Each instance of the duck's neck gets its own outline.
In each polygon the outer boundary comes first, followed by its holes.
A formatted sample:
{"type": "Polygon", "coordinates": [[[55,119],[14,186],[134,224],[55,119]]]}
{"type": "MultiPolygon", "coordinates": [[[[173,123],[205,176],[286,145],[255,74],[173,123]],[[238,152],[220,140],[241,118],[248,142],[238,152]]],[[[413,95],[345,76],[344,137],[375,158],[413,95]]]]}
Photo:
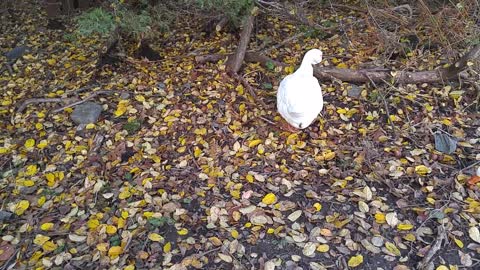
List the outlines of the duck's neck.
{"type": "Polygon", "coordinates": [[[305,76],[313,76],[313,67],[310,60],[304,59],[302,62],[301,66],[299,67],[295,73],[305,76]]]}

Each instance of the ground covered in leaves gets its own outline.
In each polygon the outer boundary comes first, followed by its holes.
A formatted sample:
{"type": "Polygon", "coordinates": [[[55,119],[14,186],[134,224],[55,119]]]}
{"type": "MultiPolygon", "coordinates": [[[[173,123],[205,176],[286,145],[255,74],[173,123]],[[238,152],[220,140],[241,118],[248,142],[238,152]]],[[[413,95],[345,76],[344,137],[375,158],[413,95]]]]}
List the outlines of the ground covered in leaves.
{"type": "MultiPolygon", "coordinates": [[[[437,269],[479,268],[480,241],[479,228],[480,201],[478,187],[467,184],[479,159],[479,114],[473,110],[471,90],[458,83],[443,85],[354,85],[336,82],[322,82],[326,103],[322,117],[304,132],[293,134],[279,130],[273,123],[279,118],[275,108],[275,89],[282,77],[295,70],[307,48],[321,48],[325,55],[342,55],[347,57],[328,57],[322,65],[354,68],[375,58],[376,41],[369,28],[351,29],[343,35],[303,37],[268,53],[271,58],[288,63],[288,68],[263,67],[258,64],[246,64],[242,73],[257,90],[257,101],[237,81],[225,75],[223,62],[196,64],[193,55],[234,51],[239,36],[232,33],[201,34],[198,26],[187,22],[152,43],[163,59],[151,62],[134,59],[98,70],[95,65],[103,43],[92,37],[72,42],[68,36],[70,24],[66,22],[66,30],[50,30],[40,7],[27,5],[15,10],[15,16],[1,14],[1,53],[6,54],[21,40],[32,49],[14,64],[14,75],[0,74],[0,269],[91,269],[95,268],[130,269],[348,269],[414,269],[439,239],[441,246],[432,259],[437,269]],[[33,103],[20,113],[17,108],[28,98],[60,98],[68,103],[105,89],[119,92],[96,96],[89,101],[101,104],[103,110],[97,123],[79,127],[70,118],[73,108],[52,112],[66,104],[61,102],[33,103]],[[455,151],[449,155],[435,150],[435,132],[450,134],[459,140],[455,151]]],[[[258,28],[251,45],[259,47],[266,42],[278,43],[297,32],[299,28],[271,18],[258,28]]],[[[398,65],[416,70],[432,69],[449,61],[434,53],[412,50],[398,65]]],[[[324,12],[325,19],[340,15],[324,12]]],[[[339,17],[347,22],[352,17],[339,17]]]]}

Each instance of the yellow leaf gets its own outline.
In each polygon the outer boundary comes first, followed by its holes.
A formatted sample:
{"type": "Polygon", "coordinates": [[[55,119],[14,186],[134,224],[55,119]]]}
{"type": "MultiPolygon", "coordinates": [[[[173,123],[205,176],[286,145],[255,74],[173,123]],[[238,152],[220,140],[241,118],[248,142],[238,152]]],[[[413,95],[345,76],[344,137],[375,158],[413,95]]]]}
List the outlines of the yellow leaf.
{"type": "Polygon", "coordinates": [[[28,166],[27,166],[26,170],[25,175],[30,176],[32,176],[36,174],[37,170],[37,165],[30,165],[28,166]]]}
{"type": "Polygon", "coordinates": [[[24,145],[26,148],[32,148],[35,144],[35,140],[30,138],[31,139],[27,139],[24,145]]]}
{"type": "Polygon", "coordinates": [[[196,147],[195,148],[194,153],[194,157],[196,158],[200,157],[201,153],[202,155],[202,150],[200,148],[196,147]]]}
{"type": "Polygon", "coordinates": [[[41,196],[37,201],[38,206],[40,207],[46,202],[46,198],[45,196],[41,196]]]}
{"type": "Polygon", "coordinates": [[[331,160],[335,158],[335,152],[327,152],[329,153],[325,153],[323,157],[323,159],[327,161],[331,160]]]}
{"type": "Polygon", "coordinates": [[[463,242],[460,240],[456,238],[454,238],[454,240],[458,247],[463,248],[464,246],[463,242]]]}
{"type": "Polygon", "coordinates": [[[171,250],[171,242],[167,242],[164,246],[163,249],[164,253],[169,253],[171,250]]]}
{"type": "Polygon", "coordinates": [[[108,256],[112,257],[113,258],[117,257],[121,254],[122,254],[123,251],[121,247],[119,246],[112,246],[114,247],[110,247],[110,249],[108,251],[108,256]]]}
{"type": "Polygon", "coordinates": [[[128,101],[126,100],[122,100],[118,103],[116,111],[114,113],[115,116],[118,117],[122,115],[127,111],[127,107],[128,101]]]}
{"type": "Polygon", "coordinates": [[[414,234],[410,233],[406,235],[403,237],[403,238],[408,241],[413,242],[417,239],[416,238],[414,234]]]}
{"type": "Polygon", "coordinates": [[[322,253],[328,252],[330,248],[329,249],[329,245],[325,244],[322,244],[318,245],[318,246],[316,250],[319,252],[323,252],[322,253]]]}
{"type": "Polygon", "coordinates": [[[431,172],[431,169],[423,165],[420,165],[415,167],[415,172],[420,175],[425,175],[431,172]]]}
{"type": "Polygon", "coordinates": [[[170,116],[165,117],[164,120],[166,122],[173,122],[177,120],[178,119],[174,116],[168,115],[170,116]]]}
{"type": "Polygon", "coordinates": [[[54,226],[54,224],[49,222],[48,223],[44,223],[40,226],[41,230],[46,231],[47,231],[51,230],[54,226]]]}
{"type": "Polygon", "coordinates": [[[237,230],[233,229],[231,232],[231,236],[236,239],[238,238],[239,234],[237,230]]]}
{"type": "Polygon", "coordinates": [[[119,198],[123,200],[124,199],[126,199],[130,197],[131,195],[130,191],[128,190],[130,189],[126,189],[119,194],[119,198]]]}
{"type": "Polygon", "coordinates": [[[50,238],[50,237],[39,234],[37,234],[34,239],[33,242],[35,244],[39,246],[41,246],[46,242],[51,239],[50,238]]]}
{"type": "Polygon", "coordinates": [[[47,145],[48,147],[48,141],[46,140],[42,140],[37,144],[37,148],[42,149],[44,149],[47,145]]]}
{"type": "Polygon", "coordinates": [[[28,200],[20,200],[22,201],[18,202],[15,208],[15,211],[14,211],[16,215],[21,215],[29,208],[30,204],[28,200]]]}
{"type": "Polygon", "coordinates": [[[178,235],[182,235],[181,236],[189,234],[188,233],[188,229],[184,228],[181,229],[177,231],[178,235]]]}
{"type": "Polygon", "coordinates": [[[244,88],[241,84],[237,86],[236,89],[236,90],[239,95],[243,95],[244,93],[244,88]]]}
{"type": "Polygon", "coordinates": [[[343,69],[347,68],[347,65],[346,64],[342,62],[343,63],[339,63],[337,66],[337,68],[343,69]]]}
{"type": "Polygon", "coordinates": [[[59,182],[60,181],[64,179],[64,172],[62,171],[58,171],[60,172],[55,172],[55,177],[58,178],[59,182]]]}
{"type": "Polygon", "coordinates": [[[346,114],[347,112],[347,110],[343,108],[339,108],[338,110],[337,108],[337,113],[340,114],[346,114]]]}
{"type": "Polygon", "coordinates": [[[321,204],[317,202],[317,204],[316,202],[313,206],[315,207],[316,211],[320,211],[322,209],[322,205],[321,204]]]}
{"type": "Polygon", "coordinates": [[[274,203],[276,201],[276,197],[275,194],[271,193],[266,194],[262,200],[262,204],[263,203],[267,205],[270,205],[274,203]]]}
{"type": "Polygon", "coordinates": [[[196,135],[205,135],[207,132],[206,128],[201,128],[199,129],[195,129],[194,132],[196,135]]]}
{"type": "Polygon", "coordinates": [[[91,219],[87,222],[87,226],[89,229],[93,229],[92,230],[97,228],[100,224],[99,220],[95,219],[91,219]]]}
{"type": "Polygon", "coordinates": [[[348,264],[348,266],[353,268],[358,266],[363,263],[363,255],[359,254],[360,255],[353,256],[349,259],[348,264]]]}
{"type": "Polygon", "coordinates": [[[86,129],[91,130],[89,129],[94,129],[95,128],[95,124],[94,123],[90,123],[86,125],[86,129]]]}
{"type": "Polygon", "coordinates": [[[253,175],[249,174],[247,174],[246,177],[247,182],[252,183],[254,182],[254,178],[253,175]]]}
{"type": "Polygon", "coordinates": [[[147,218],[151,218],[154,214],[154,212],[149,211],[145,211],[143,214],[143,216],[147,218]]]}
{"type": "Polygon", "coordinates": [[[135,99],[140,102],[144,102],[145,101],[145,97],[142,95],[137,95],[136,94],[135,99]]]}
{"type": "Polygon", "coordinates": [[[49,65],[55,65],[56,64],[56,60],[54,59],[48,59],[46,60],[49,65]]]}
{"type": "Polygon", "coordinates": [[[150,233],[148,236],[149,239],[154,242],[158,242],[163,241],[164,238],[160,235],[156,233],[150,233]]]}
{"type": "Polygon", "coordinates": [[[108,244],[106,243],[100,243],[96,245],[96,247],[99,251],[106,252],[108,247],[108,244]]]}
{"type": "Polygon", "coordinates": [[[45,174],[45,176],[47,180],[47,182],[55,182],[55,175],[52,173],[49,173],[45,174]]]}
{"type": "Polygon", "coordinates": [[[276,231],[272,228],[270,228],[267,230],[267,234],[271,234],[275,232],[276,231]]]}
{"type": "Polygon", "coordinates": [[[384,224],[386,222],[386,218],[384,214],[382,213],[376,213],[375,215],[375,219],[377,223],[382,224],[384,224]]]}
{"type": "Polygon", "coordinates": [[[444,265],[440,265],[435,269],[438,270],[448,270],[450,269],[446,266],[444,265]]]}
{"type": "Polygon", "coordinates": [[[117,228],[115,226],[111,225],[107,225],[106,228],[106,233],[111,235],[116,233],[117,232],[117,228]]]}
{"type": "Polygon", "coordinates": [[[400,250],[395,246],[396,245],[390,242],[386,242],[385,245],[386,249],[396,256],[401,256],[401,253],[400,250]]]}
{"type": "Polygon", "coordinates": [[[126,219],[130,216],[129,215],[128,211],[123,210],[121,213],[121,217],[125,219],[126,219]]]}
{"type": "Polygon", "coordinates": [[[30,180],[25,180],[23,183],[24,186],[27,187],[31,187],[35,185],[34,181],[30,180]]]}
{"type": "Polygon", "coordinates": [[[248,147],[251,148],[256,146],[260,144],[262,141],[261,139],[255,139],[257,140],[253,140],[249,142],[248,147]]]}
{"type": "Polygon", "coordinates": [[[436,200],[434,198],[428,197],[426,199],[430,204],[434,205],[436,200]]]}
{"type": "Polygon", "coordinates": [[[58,246],[54,243],[51,241],[46,241],[42,246],[42,248],[43,250],[48,252],[50,251],[54,251],[58,246]]]}
{"type": "Polygon", "coordinates": [[[133,265],[129,265],[125,267],[124,266],[123,270],[135,270],[135,266],[133,265]]]}
{"type": "Polygon", "coordinates": [[[411,224],[403,223],[401,223],[397,225],[397,229],[400,230],[411,230],[414,226],[411,224]]]}

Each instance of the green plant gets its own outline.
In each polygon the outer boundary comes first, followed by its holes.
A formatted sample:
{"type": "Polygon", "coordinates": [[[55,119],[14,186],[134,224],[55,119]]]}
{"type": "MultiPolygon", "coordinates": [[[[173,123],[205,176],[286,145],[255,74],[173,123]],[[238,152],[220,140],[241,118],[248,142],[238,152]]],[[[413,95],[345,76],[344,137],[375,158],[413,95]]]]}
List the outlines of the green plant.
{"type": "Polygon", "coordinates": [[[201,9],[208,12],[218,13],[223,14],[231,21],[237,24],[241,22],[245,15],[250,11],[254,4],[253,0],[183,0],[188,4],[194,3],[201,9]]]}
{"type": "Polygon", "coordinates": [[[102,36],[108,36],[115,28],[116,24],[113,15],[109,12],[101,8],[96,8],[83,13],[76,18],[77,28],[77,33],[83,36],[87,36],[93,34],[98,34],[102,36]]]}

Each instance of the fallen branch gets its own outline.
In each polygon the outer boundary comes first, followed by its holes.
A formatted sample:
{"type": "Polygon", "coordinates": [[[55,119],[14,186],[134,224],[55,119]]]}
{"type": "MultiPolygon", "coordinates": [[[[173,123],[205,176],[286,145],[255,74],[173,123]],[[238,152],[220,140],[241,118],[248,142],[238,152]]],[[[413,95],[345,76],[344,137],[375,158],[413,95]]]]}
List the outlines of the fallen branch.
{"type": "Polygon", "coordinates": [[[18,113],[20,113],[24,111],[27,106],[31,104],[44,103],[48,103],[57,102],[55,103],[61,102],[65,102],[66,99],[62,98],[32,98],[27,100],[26,100],[18,107],[17,112],[18,113]]]}
{"type": "Polygon", "coordinates": [[[50,112],[55,113],[57,113],[64,110],[64,109],[76,106],[81,104],[99,95],[106,94],[116,94],[116,93],[120,94],[125,93],[129,93],[126,91],[121,91],[107,90],[103,90],[101,91],[97,91],[84,98],[83,99],[66,105],[59,108],[55,109],[50,112]]]}
{"type": "Polygon", "coordinates": [[[433,269],[434,267],[431,261],[435,255],[442,247],[442,243],[446,238],[446,234],[445,229],[442,225],[438,225],[437,228],[437,237],[426,255],[418,265],[418,269],[425,270],[429,269],[433,269]]]}
{"type": "Polygon", "coordinates": [[[266,108],[267,108],[267,106],[263,101],[262,99],[257,98],[257,96],[254,89],[248,82],[245,78],[240,75],[236,73],[230,74],[237,80],[244,86],[252,97],[253,98],[266,108]]]}
{"type": "MultiPolygon", "coordinates": [[[[409,71],[395,71],[388,69],[362,69],[358,70],[327,67],[314,67],[314,76],[320,80],[337,80],[354,83],[381,82],[388,82],[392,84],[407,84],[430,83],[443,83],[450,80],[457,80],[459,74],[468,67],[468,63],[476,59],[480,58],[480,45],[476,45],[460,59],[446,68],[439,68],[434,70],[413,72],[409,71]]],[[[277,66],[287,66],[284,63],[270,59],[269,57],[256,53],[247,52],[245,56],[245,61],[252,62],[260,62],[263,66],[268,66],[270,62],[277,66]]],[[[201,63],[220,60],[227,55],[216,54],[210,55],[198,56],[195,58],[197,62],[201,63]]]]}
{"type": "Polygon", "coordinates": [[[228,58],[226,66],[229,73],[238,73],[243,62],[250,39],[251,34],[253,30],[253,25],[255,18],[256,9],[255,7],[246,19],[244,23],[240,38],[239,44],[233,56],[228,58]]]}

